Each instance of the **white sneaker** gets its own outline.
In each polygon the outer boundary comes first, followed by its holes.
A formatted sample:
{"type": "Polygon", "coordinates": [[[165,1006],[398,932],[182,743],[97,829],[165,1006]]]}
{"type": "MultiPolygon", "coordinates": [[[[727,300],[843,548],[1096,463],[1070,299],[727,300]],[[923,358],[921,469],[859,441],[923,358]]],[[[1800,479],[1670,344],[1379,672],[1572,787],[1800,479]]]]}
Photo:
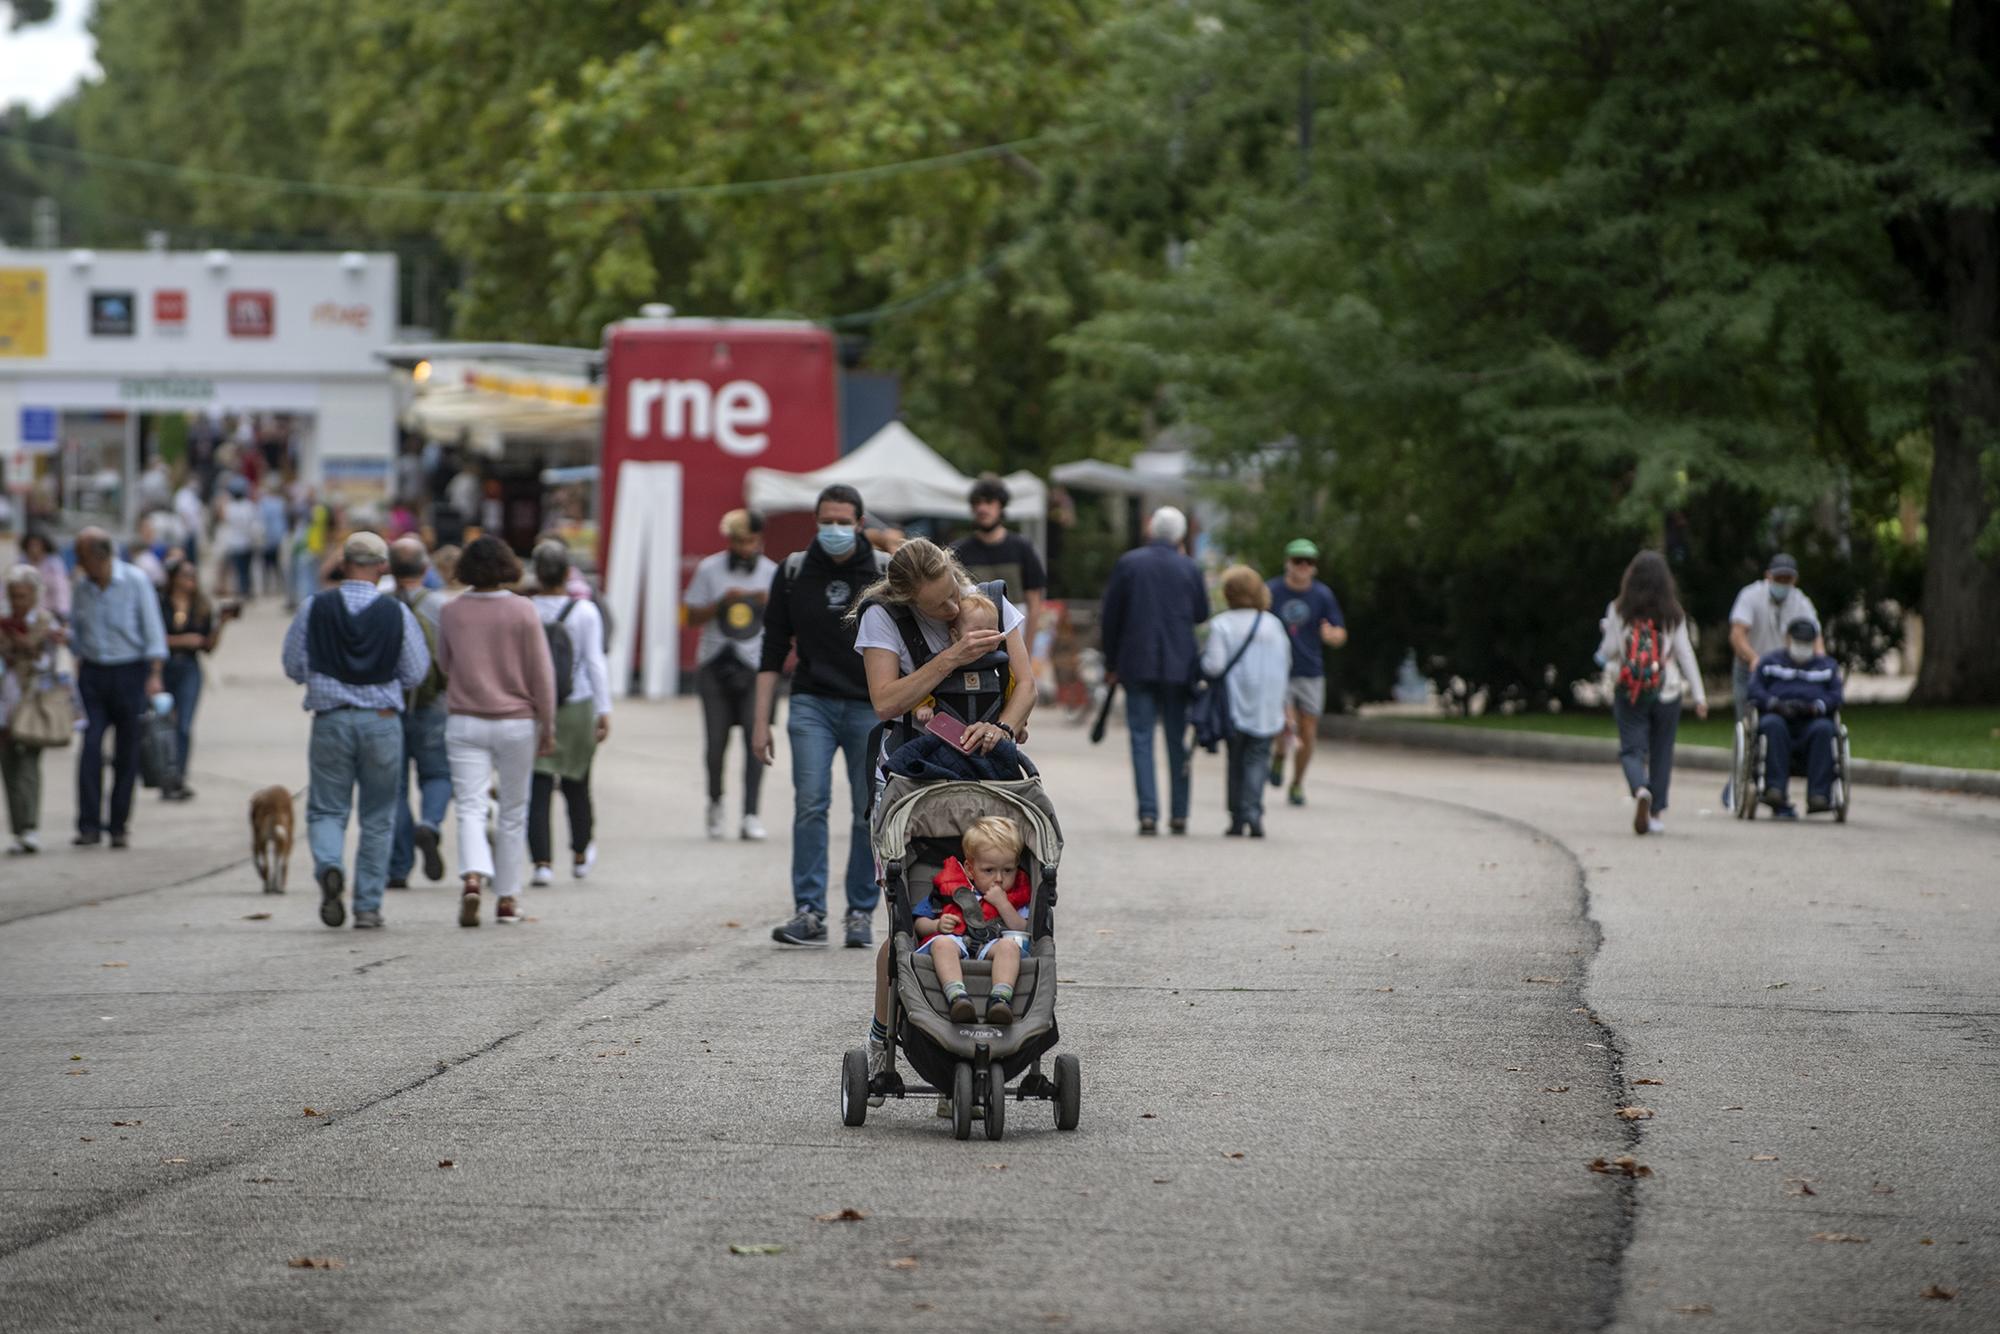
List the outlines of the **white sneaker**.
{"type": "Polygon", "coordinates": [[[572,868],[572,877],[579,880],[588,878],[597,860],[597,849],[594,840],[588,844],[580,861],[573,861],[572,868]]]}
{"type": "Polygon", "coordinates": [[[767,831],[757,815],[747,814],[742,817],[740,828],[741,839],[748,841],[765,841],[768,837],[767,831]]]}
{"type": "Polygon", "coordinates": [[[19,836],[18,841],[19,845],[29,853],[39,852],[41,843],[38,832],[32,830],[19,836]]]}
{"type": "MultiPolygon", "coordinates": [[[[892,1067],[886,1044],[871,1038],[866,1042],[868,1075],[872,1079],[886,1073],[892,1067]]],[[[872,1094],[866,1099],[871,1107],[879,1107],[885,1102],[884,1095],[872,1094]]]]}
{"type": "Polygon", "coordinates": [[[1649,834],[1663,834],[1665,831],[1665,827],[1662,821],[1656,818],[1649,818],[1648,827],[1649,834]]]}
{"type": "Polygon", "coordinates": [[[708,802],[706,817],[706,827],[707,837],[714,840],[720,840],[726,837],[726,817],[723,804],[720,800],[708,802]]]}
{"type": "Polygon", "coordinates": [[[552,867],[538,863],[533,870],[531,878],[532,886],[547,886],[553,883],[553,874],[552,867]]]}

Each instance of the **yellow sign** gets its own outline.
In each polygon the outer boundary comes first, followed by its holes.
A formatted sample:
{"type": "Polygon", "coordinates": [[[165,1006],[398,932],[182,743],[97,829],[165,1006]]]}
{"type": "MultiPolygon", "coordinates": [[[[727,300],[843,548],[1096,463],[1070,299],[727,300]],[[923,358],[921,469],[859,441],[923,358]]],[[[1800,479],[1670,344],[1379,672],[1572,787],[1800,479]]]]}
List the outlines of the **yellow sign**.
{"type": "Polygon", "coordinates": [[[44,270],[37,268],[0,268],[0,358],[41,358],[46,356],[46,276],[44,270]]]}

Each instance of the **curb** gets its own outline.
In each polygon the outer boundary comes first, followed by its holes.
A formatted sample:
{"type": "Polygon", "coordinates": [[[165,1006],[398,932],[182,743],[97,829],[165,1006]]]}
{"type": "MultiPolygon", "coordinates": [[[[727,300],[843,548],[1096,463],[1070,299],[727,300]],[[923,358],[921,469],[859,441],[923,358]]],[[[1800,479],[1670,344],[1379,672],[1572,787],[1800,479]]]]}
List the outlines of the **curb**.
{"type": "MultiPolygon", "coordinates": [[[[1475,755],[1548,762],[1615,764],[1619,758],[1617,740],[1459,727],[1446,722],[1406,722],[1323,715],[1319,731],[1324,738],[1368,744],[1403,746],[1475,755]]],[[[1856,758],[1851,765],[1853,782],[1863,785],[1914,788],[2000,797],[2000,771],[1972,770],[1856,758]]],[[[1676,767],[1727,772],[1731,766],[1731,754],[1717,746],[1689,745],[1675,748],[1676,767]]]]}

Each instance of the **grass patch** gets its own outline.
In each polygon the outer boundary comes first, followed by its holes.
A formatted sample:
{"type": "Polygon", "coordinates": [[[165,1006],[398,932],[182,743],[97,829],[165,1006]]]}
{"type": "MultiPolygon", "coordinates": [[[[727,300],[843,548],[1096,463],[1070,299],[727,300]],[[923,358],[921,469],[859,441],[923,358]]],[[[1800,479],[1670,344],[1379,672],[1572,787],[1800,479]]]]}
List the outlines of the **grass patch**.
{"type": "MultiPolygon", "coordinates": [[[[1849,730],[1853,754],[1860,758],[1968,769],[2000,770],[2000,707],[1922,708],[1899,705],[1853,705],[1842,711],[1849,730]]],[[[1615,738],[1616,731],[1610,712],[1567,712],[1556,714],[1526,714],[1426,719],[1447,725],[1580,736],[1615,738]]],[[[1729,748],[1733,723],[1726,697],[1705,722],[1684,710],[1676,744],[1729,748]]]]}

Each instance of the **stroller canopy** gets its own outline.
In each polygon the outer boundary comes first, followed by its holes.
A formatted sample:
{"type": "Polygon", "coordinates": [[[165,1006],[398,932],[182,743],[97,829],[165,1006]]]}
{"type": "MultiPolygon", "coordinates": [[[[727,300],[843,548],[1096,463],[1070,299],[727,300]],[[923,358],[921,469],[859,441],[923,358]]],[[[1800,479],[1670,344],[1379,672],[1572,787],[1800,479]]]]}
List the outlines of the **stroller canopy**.
{"type": "Polygon", "coordinates": [[[1048,869],[1058,867],[1063,843],[1058,821],[1038,779],[987,783],[963,781],[920,783],[901,776],[891,776],[882,793],[873,823],[872,842],[877,857],[884,862],[905,860],[911,841],[930,838],[957,839],[969,824],[990,815],[1013,819],[1023,833],[1026,850],[1048,869]]]}

